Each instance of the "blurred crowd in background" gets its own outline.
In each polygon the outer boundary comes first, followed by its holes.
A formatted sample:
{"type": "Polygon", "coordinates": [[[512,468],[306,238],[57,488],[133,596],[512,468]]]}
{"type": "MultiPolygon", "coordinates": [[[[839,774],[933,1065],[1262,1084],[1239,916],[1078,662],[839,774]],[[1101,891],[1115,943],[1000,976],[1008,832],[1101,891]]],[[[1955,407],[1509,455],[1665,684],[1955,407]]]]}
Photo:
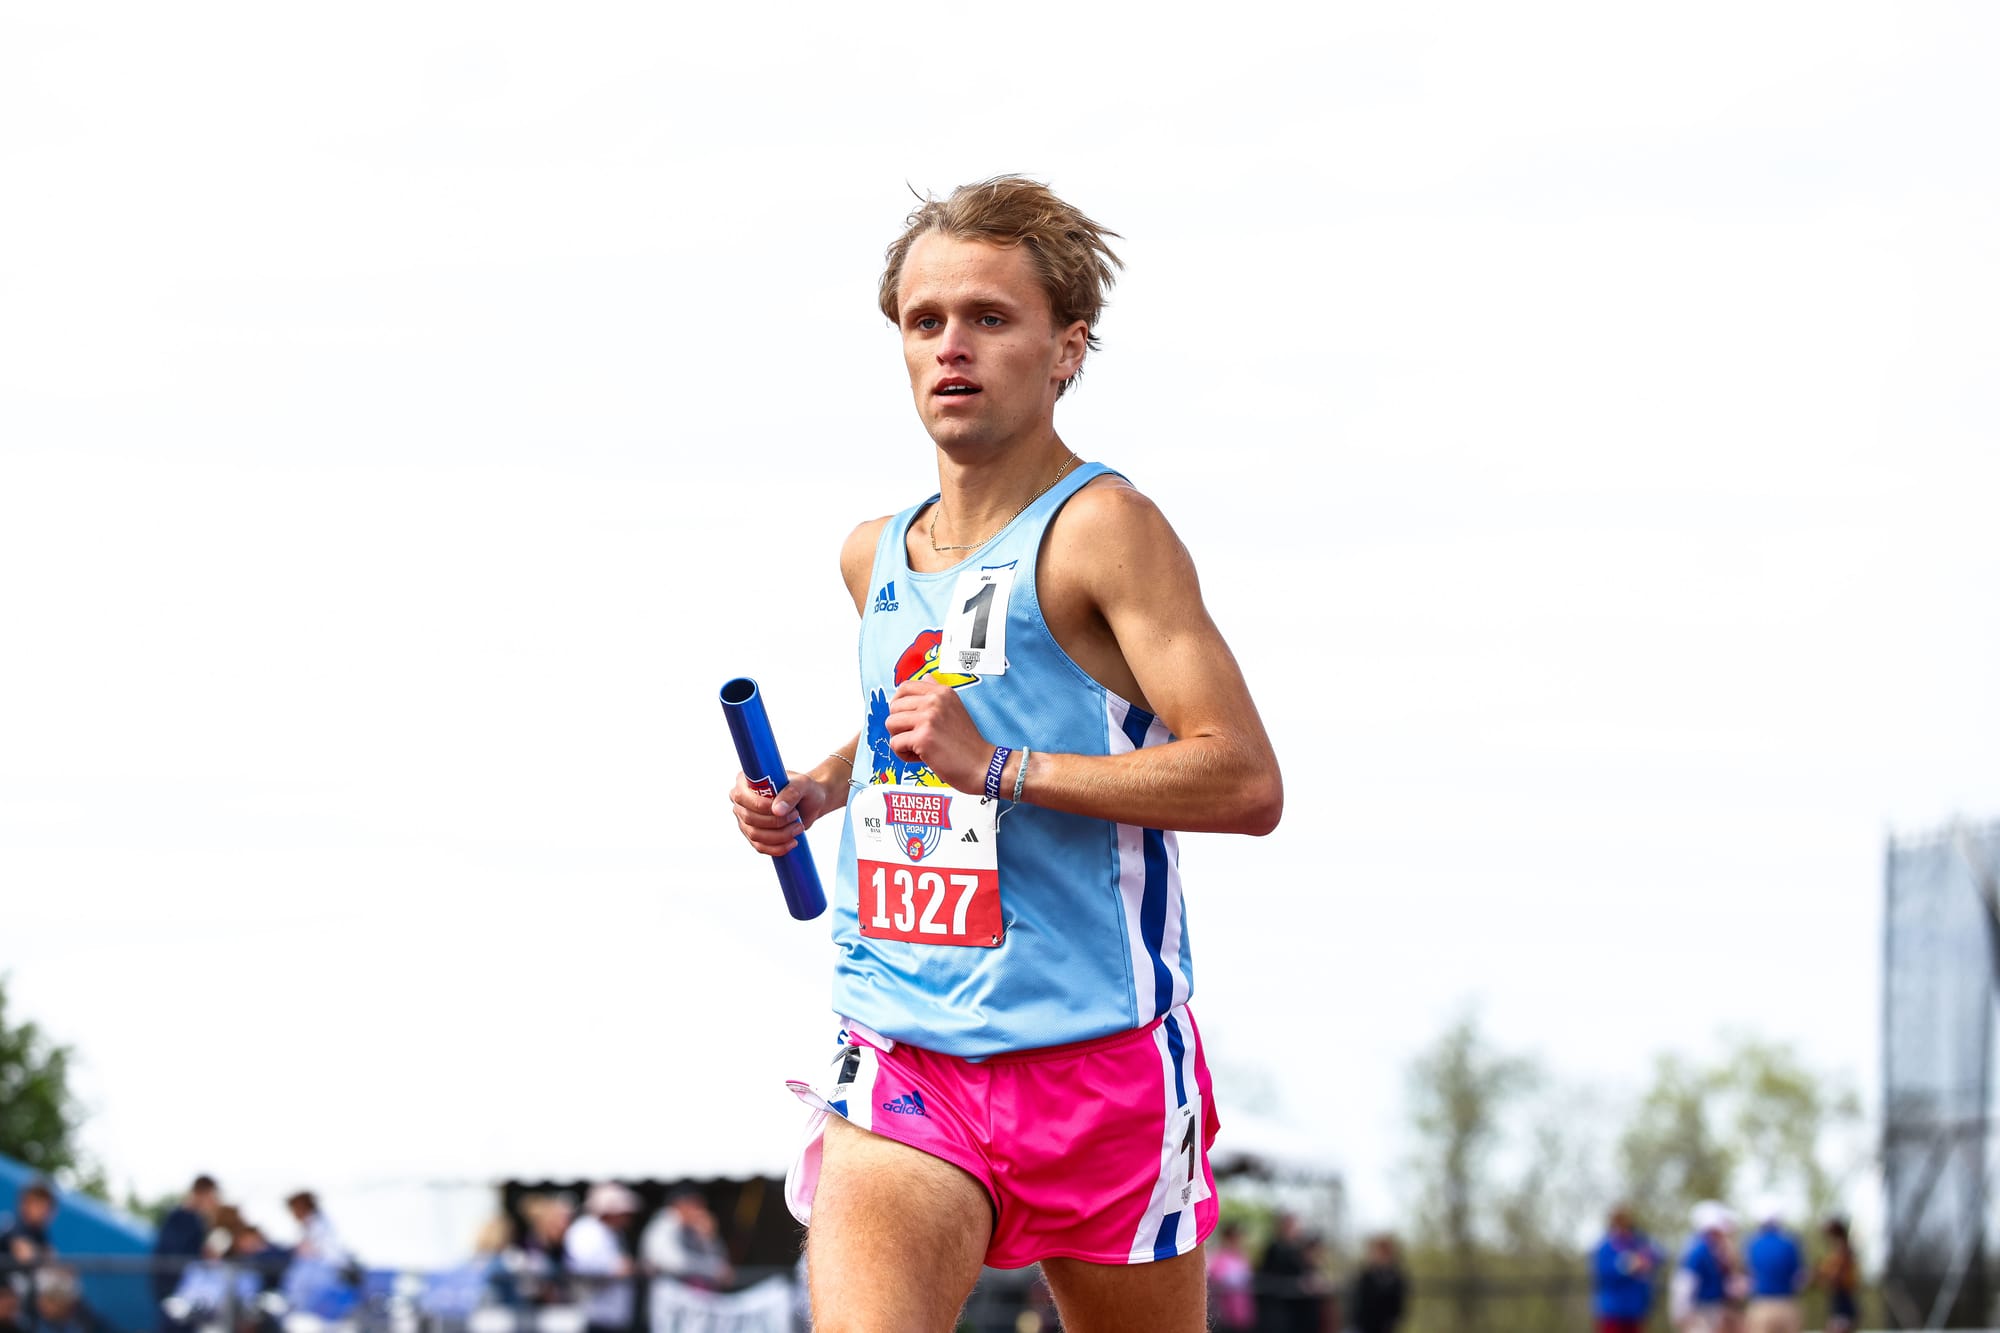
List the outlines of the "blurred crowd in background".
{"type": "MultiPolygon", "coordinates": [[[[730,1288],[736,1274],[715,1217],[697,1188],[674,1190],[638,1234],[631,1233],[643,1206],[635,1191],[612,1181],[592,1185],[581,1205],[564,1193],[529,1194],[519,1202],[519,1219],[498,1213],[482,1227],[469,1260],[454,1269],[427,1275],[408,1303],[415,1312],[443,1319],[466,1319],[484,1309],[549,1310],[559,1317],[542,1322],[550,1333],[630,1333],[637,1325],[638,1302],[647,1287],[719,1292],[730,1288]]],[[[160,1221],[151,1262],[144,1264],[161,1333],[273,1333],[294,1313],[329,1322],[355,1316],[368,1296],[369,1272],[351,1252],[311,1191],[299,1191],[285,1201],[297,1235],[290,1245],[279,1244],[224,1196],[215,1178],[202,1174],[160,1221]]],[[[49,1238],[59,1195],[38,1181],[20,1190],[13,1216],[0,1232],[0,1333],[113,1333],[84,1298],[78,1267],[101,1268],[87,1257],[61,1255],[49,1238]]]]}
{"type": "MultiPolygon", "coordinates": [[[[187,1333],[211,1323],[217,1311],[233,1310],[248,1327],[272,1320],[279,1312],[319,1308],[355,1284],[355,1263],[311,1191],[299,1191],[285,1201],[298,1237],[291,1245],[280,1245],[223,1198],[214,1178],[197,1176],[184,1198],[161,1218],[153,1262],[144,1266],[163,1333],[187,1333]]],[[[85,1298],[76,1262],[58,1252],[49,1235],[59,1196],[44,1182],[33,1182],[19,1191],[12,1221],[0,1236],[0,1333],[107,1333],[108,1326],[85,1298]]]]}
{"type": "MultiPolygon", "coordinates": [[[[730,1327],[785,1329],[803,1326],[803,1267],[739,1271],[726,1233],[700,1188],[682,1184],[647,1202],[628,1185],[602,1180],[580,1191],[527,1190],[482,1227],[467,1261],[424,1276],[401,1274],[377,1295],[399,1296],[406,1315],[478,1333],[667,1333],[715,1319],[723,1301],[737,1302],[730,1327]]],[[[1640,1229],[1628,1207],[1614,1208],[1588,1263],[1595,1333],[1805,1333],[1803,1297],[1820,1292],[1826,1333],[1855,1333],[1859,1320],[1860,1270],[1845,1220],[1829,1218],[1810,1239],[1791,1227],[1779,1203],[1761,1199],[1742,1222],[1734,1209],[1712,1200],[1694,1206],[1686,1235],[1671,1252],[1640,1229]]],[[[216,1180],[203,1174],[159,1221],[152,1258],[142,1264],[161,1333],[299,1333],[293,1317],[369,1324],[369,1276],[310,1190],[286,1199],[294,1240],[282,1245],[225,1198],[216,1180]]],[[[1349,1262],[1289,1211],[1225,1219],[1206,1247],[1212,1327],[1231,1333],[1394,1333],[1419,1299],[1471,1313],[1464,1286],[1411,1278],[1395,1236],[1371,1235],[1349,1262]]],[[[118,1333],[85,1300],[78,1271],[88,1260],[59,1253],[49,1237],[60,1197],[38,1181],[20,1189],[13,1216],[0,1227],[0,1333],[118,1333]]],[[[969,1311],[967,1326],[1040,1333],[1059,1326],[1046,1285],[1033,1272],[995,1277],[969,1311]]]]}
{"type": "Polygon", "coordinates": [[[1767,1198],[1754,1206],[1747,1235],[1733,1209],[1718,1201],[1702,1201],[1691,1211],[1689,1236],[1674,1261],[1636,1226],[1630,1209],[1620,1206],[1610,1214],[1605,1236],[1591,1258],[1597,1333],[1639,1333],[1645,1327],[1663,1285],[1671,1326],[1682,1333],[1803,1333],[1802,1296],[1815,1287],[1826,1293],[1826,1333],[1852,1333],[1858,1324],[1860,1275],[1846,1220],[1835,1217],[1823,1223],[1817,1257],[1809,1257],[1802,1237],[1788,1226],[1783,1205],[1767,1198]]]}
{"type": "Polygon", "coordinates": [[[1368,1239],[1362,1261],[1344,1284],[1333,1277],[1334,1262],[1326,1238],[1303,1229],[1297,1216],[1281,1211],[1273,1217],[1270,1236],[1254,1260],[1248,1251],[1244,1227],[1236,1220],[1225,1220],[1206,1246],[1211,1326],[1234,1333],[1336,1333],[1345,1328],[1361,1333],[1389,1333],[1403,1320],[1409,1286],[1394,1237],[1383,1233],[1368,1239]]]}

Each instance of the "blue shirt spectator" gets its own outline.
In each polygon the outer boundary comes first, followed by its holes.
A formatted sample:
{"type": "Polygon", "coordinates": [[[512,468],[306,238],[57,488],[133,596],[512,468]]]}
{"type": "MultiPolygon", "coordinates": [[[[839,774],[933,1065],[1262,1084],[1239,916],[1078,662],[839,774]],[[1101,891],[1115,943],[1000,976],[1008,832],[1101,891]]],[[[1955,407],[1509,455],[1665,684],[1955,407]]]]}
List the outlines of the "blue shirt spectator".
{"type": "Polygon", "coordinates": [[[1763,1299],[1791,1299],[1798,1293],[1803,1275],[1803,1259],[1798,1242],[1775,1221],[1767,1221],[1757,1232],[1748,1246],[1746,1258],[1751,1280],[1753,1297],[1763,1299]]]}
{"type": "Polygon", "coordinates": [[[17,1214],[11,1224],[0,1231],[0,1273],[18,1270],[31,1270],[49,1261],[55,1253],[49,1237],[49,1227],[56,1208],[55,1193],[44,1181],[31,1182],[20,1190],[15,1203],[17,1214]]]}
{"type": "Polygon", "coordinates": [[[1643,1322],[1651,1306],[1654,1276],[1664,1256],[1649,1238],[1635,1228],[1629,1212],[1621,1207],[1611,1214],[1606,1236],[1593,1254],[1594,1313],[1600,1321],[1643,1322]]]}
{"type": "Polygon", "coordinates": [[[183,1202],[171,1210],[161,1222],[154,1247],[157,1263],[152,1273],[152,1282],[156,1301],[163,1301],[175,1292],[187,1267],[201,1256],[204,1245],[219,1216],[221,1204],[217,1181],[203,1174],[196,1178],[183,1202]]]}
{"type": "Polygon", "coordinates": [[[1715,1245],[1716,1231],[1702,1231],[1690,1242],[1680,1266],[1694,1277],[1692,1300],[1696,1306],[1720,1305],[1726,1300],[1728,1271],[1715,1245]]]}

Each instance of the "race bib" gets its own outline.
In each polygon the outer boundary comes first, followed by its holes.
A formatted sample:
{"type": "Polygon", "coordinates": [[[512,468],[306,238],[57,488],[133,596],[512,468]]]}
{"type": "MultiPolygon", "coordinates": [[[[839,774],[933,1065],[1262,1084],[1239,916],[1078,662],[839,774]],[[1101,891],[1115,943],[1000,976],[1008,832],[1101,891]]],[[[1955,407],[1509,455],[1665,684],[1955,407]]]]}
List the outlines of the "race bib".
{"type": "Polygon", "coordinates": [[[938,659],[940,670],[967,675],[998,676],[1006,672],[1005,644],[1008,604],[1016,566],[1011,562],[1006,565],[969,570],[959,576],[942,628],[938,659]]]}
{"type": "Polygon", "coordinates": [[[1004,938],[997,860],[997,801],[948,788],[917,785],[873,785],[856,794],[852,804],[858,867],[860,933],[865,937],[931,944],[995,948],[1004,938]]]}

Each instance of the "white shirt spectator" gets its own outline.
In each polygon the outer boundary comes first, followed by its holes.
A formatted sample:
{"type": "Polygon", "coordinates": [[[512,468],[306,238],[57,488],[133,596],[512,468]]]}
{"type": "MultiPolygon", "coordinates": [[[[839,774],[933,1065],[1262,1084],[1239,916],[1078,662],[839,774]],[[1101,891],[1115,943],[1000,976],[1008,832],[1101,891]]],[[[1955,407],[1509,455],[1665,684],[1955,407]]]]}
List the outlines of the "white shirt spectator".
{"type": "Polygon", "coordinates": [[[630,1275],[630,1264],[621,1247],[616,1232],[599,1217],[588,1215],[578,1218],[569,1228],[563,1243],[570,1273],[584,1280],[578,1283],[580,1302],[590,1325],[630,1329],[634,1317],[631,1282],[622,1280],[630,1275]]]}
{"type": "Polygon", "coordinates": [[[336,1231],[324,1213],[316,1212],[301,1222],[300,1254],[316,1258],[335,1268],[348,1264],[350,1257],[336,1231]]]}
{"type": "Polygon", "coordinates": [[[650,1269],[659,1274],[715,1289],[727,1285],[732,1271],[726,1249],[712,1231],[705,1234],[698,1231],[669,1208],[660,1212],[647,1227],[641,1242],[641,1256],[650,1269]]]}

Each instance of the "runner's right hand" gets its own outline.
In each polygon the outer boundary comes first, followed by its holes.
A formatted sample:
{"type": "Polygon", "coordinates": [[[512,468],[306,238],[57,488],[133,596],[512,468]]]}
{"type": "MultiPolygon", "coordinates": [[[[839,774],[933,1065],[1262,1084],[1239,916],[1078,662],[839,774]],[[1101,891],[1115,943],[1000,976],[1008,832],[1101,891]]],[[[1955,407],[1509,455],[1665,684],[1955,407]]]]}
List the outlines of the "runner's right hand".
{"type": "Polygon", "coordinates": [[[788,773],[788,784],[771,798],[751,787],[746,777],[739,772],[729,797],[741,833],[755,850],[767,856],[780,856],[796,847],[799,836],[829,810],[836,808],[845,792],[844,782],[838,794],[808,774],[788,773]],[[783,807],[783,814],[773,807],[783,807]]]}

